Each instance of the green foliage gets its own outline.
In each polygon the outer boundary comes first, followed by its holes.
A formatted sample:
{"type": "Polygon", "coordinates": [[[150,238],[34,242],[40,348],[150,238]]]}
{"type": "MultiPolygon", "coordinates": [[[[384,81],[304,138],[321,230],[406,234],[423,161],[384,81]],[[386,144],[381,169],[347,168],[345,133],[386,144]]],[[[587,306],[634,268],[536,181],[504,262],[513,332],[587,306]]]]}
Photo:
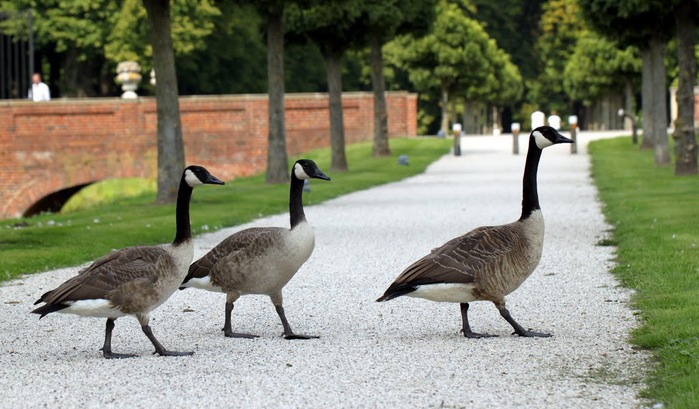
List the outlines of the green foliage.
{"type": "MultiPolygon", "coordinates": [[[[148,38],[147,16],[141,0],[125,0],[121,3],[121,9],[117,12],[110,31],[105,49],[105,55],[107,59],[115,63],[125,60],[132,60],[137,61],[147,68],[151,68],[150,59],[152,52],[148,38]]],[[[211,34],[214,28],[213,19],[221,14],[220,10],[209,0],[172,0],[172,30],[171,34],[175,51],[178,56],[186,56],[196,50],[204,48],[205,44],[204,39],[211,34]]]]}
{"type": "Polygon", "coordinates": [[[467,15],[469,9],[454,3],[441,0],[437,6],[436,13],[437,17],[431,32],[423,37],[408,35],[399,37],[385,47],[387,66],[406,71],[416,90],[430,94],[436,99],[442,90],[470,101],[490,102],[497,103],[510,100],[522,93],[521,78],[517,67],[512,64],[508,55],[502,50],[498,48],[496,42],[488,36],[482,25],[467,15]]]}
{"type": "Polygon", "coordinates": [[[570,106],[570,101],[563,88],[564,72],[567,61],[573,53],[578,39],[584,32],[584,21],[580,16],[576,0],[550,0],[543,5],[543,13],[541,19],[541,34],[538,39],[535,47],[540,59],[540,73],[536,81],[530,81],[528,98],[530,102],[538,104],[538,109],[548,112],[555,111],[567,111],[570,106]]]}
{"type": "Polygon", "coordinates": [[[435,16],[435,6],[438,0],[364,0],[362,7],[362,13],[357,22],[361,26],[357,34],[366,36],[364,43],[371,37],[377,37],[384,43],[399,34],[409,33],[418,36],[426,33],[430,28],[435,16]]]}
{"type": "MultiPolygon", "coordinates": [[[[64,86],[64,92],[79,95],[89,95],[98,94],[105,84],[112,84],[117,62],[131,60],[139,62],[146,73],[152,68],[150,44],[145,10],[140,0],[46,0],[41,2],[33,0],[5,0],[0,5],[2,11],[31,9],[34,16],[34,37],[37,54],[49,67],[54,85],[64,86]],[[60,80],[59,76],[69,78],[78,76],[78,84],[71,84],[60,80]],[[74,91],[71,87],[80,88],[74,91]]],[[[211,20],[221,13],[211,0],[172,0],[172,36],[174,49],[178,56],[185,56],[205,46],[204,39],[211,34],[214,26],[211,20]]]]}
{"type": "Polygon", "coordinates": [[[606,91],[614,90],[619,91],[625,81],[640,76],[641,64],[638,48],[631,46],[621,49],[614,43],[591,32],[587,32],[577,42],[574,52],[566,64],[563,77],[563,83],[565,91],[571,98],[581,100],[589,103],[606,91]]]}
{"type": "Polygon", "coordinates": [[[482,23],[485,29],[492,38],[496,40],[497,44],[510,55],[513,63],[521,72],[523,77],[528,79],[535,78],[538,71],[538,60],[535,53],[534,45],[539,34],[539,20],[541,16],[541,6],[542,0],[500,0],[496,2],[491,0],[473,0],[477,11],[471,16],[482,23]]]}
{"type": "MultiPolygon", "coordinates": [[[[114,249],[134,245],[158,244],[171,241],[174,234],[174,205],[157,206],[153,204],[156,192],[152,188],[150,193],[134,197],[117,200],[112,203],[63,214],[46,214],[31,218],[0,221],[0,250],[3,262],[0,266],[0,281],[23,274],[79,264],[92,260],[114,249]]],[[[448,152],[451,142],[445,139],[425,138],[391,139],[392,157],[372,158],[371,143],[348,145],[347,154],[352,163],[351,171],[334,173],[329,171],[330,159],[329,149],[307,152],[303,156],[314,160],[333,180],[328,183],[311,183],[311,193],[305,194],[304,203],[315,204],[346,193],[401,179],[424,171],[427,165],[448,152]],[[396,157],[403,154],[410,156],[410,166],[400,166],[396,157]]],[[[264,175],[226,181],[226,186],[203,186],[194,192],[191,208],[192,230],[197,234],[247,222],[258,217],[288,211],[288,185],[272,185],[264,183],[264,175]]]]}
{"type": "Polygon", "coordinates": [[[696,278],[699,271],[699,240],[696,233],[699,229],[699,179],[695,176],[675,177],[671,167],[660,168],[653,166],[654,160],[652,151],[640,151],[625,138],[592,142],[589,147],[592,158],[592,173],[599,190],[607,219],[613,226],[614,239],[618,247],[615,274],[625,286],[635,289],[634,306],[640,310],[642,326],[633,333],[632,343],[651,351],[659,362],[652,369],[647,396],[654,402],[661,402],[668,408],[699,408],[699,327],[699,282],[696,278]]]}
{"type": "Polygon", "coordinates": [[[674,23],[671,4],[663,0],[578,0],[583,16],[591,27],[602,35],[616,41],[622,45],[635,45],[642,48],[651,37],[658,37],[666,40],[672,35],[674,23]]]}
{"type": "Polygon", "coordinates": [[[220,14],[213,16],[210,21],[213,26],[210,35],[202,39],[205,43],[187,56],[176,60],[180,94],[224,94],[247,93],[263,93],[267,91],[267,65],[266,46],[263,36],[263,20],[253,5],[240,5],[235,2],[219,2],[220,14]]]}
{"type": "Polygon", "coordinates": [[[357,36],[356,31],[356,24],[362,13],[362,0],[333,0],[329,1],[315,0],[303,5],[295,2],[288,5],[285,10],[284,21],[285,26],[292,39],[299,40],[303,39],[318,44],[323,54],[330,53],[341,55],[349,48],[355,44],[357,36]]]}

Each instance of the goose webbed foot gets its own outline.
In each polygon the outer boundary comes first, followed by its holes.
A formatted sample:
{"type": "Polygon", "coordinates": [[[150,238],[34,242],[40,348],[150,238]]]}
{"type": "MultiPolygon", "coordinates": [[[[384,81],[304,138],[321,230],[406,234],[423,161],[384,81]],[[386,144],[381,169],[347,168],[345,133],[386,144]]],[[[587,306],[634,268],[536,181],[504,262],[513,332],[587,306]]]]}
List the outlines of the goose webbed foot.
{"type": "Polygon", "coordinates": [[[281,321],[284,328],[284,331],[282,335],[284,339],[291,340],[299,340],[316,339],[320,336],[315,336],[299,334],[295,334],[292,330],[286,318],[285,313],[283,306],[279,305],[275,305],[275,308],[279,316],[281,321]]]}
{"type": "Polygon", "coordinates": [[[320,338],[319,336],[307,335],[302,334],[298,334],[292,333],[294,332],[288,333],[284,332],[282,335],[284,339],[291,340],[301,340],[312,339],[316,339],[320,338]]]}
{"type": "Polygon", "coordinates": [[[235,338],[254,339],[260,337],[257,335],[243,333],[239,333],[233,332],[229,327],[228,329],[224,328],[223,329],[225,337],[231,338],[235,338]]]}
{"type": "Polygon", "coordinates": [[[156,350],[155,350],[154,354],[157,354],[161,356],[189,356],[194,354],[194,352],[190,352],[172,351],[165,349],[155,337],[149,325],[145,325],[141,327],[143,331],[152,343],[156,350]]]}
{"type": "Polygon", "coordinates": [[[153,354],[157,354],[161,356],[190,356],[194,354],[194,352],[190,351],[172,351],[164,349],[160,350],[156,350],[153,354]]]}
{"type": "Polygon", "coordinates": [[[127,354],[115,353],[110,350],[106,350],[102,348],[103,353],[103,357],[107,359],[120,359],[138,357],[138,355],[134,354],[127,354]]]}
{"type": "Polygon", "coordinates": [[[525,329],[512,318],[509,312],[506,308],[501,308],[499,310],[502,317],[512,326],[514,330],[513,335],[516,334],[522,337],[551,337],[552,334],[527,330],[525,329]]]}
{"type": "Polygon", "coordinates": [[[469,330],[470,331],[464,331],[463,329],[459,332],[462,332],[466,338],[471,338],[475,339],[480,338],[485,338],[498,337],[498,335],[489,334],[481,333],[476,333],[469,330]]]}
{"type": "Polygon", "coordinates": [[[524,337],[552,337],[552,334],[533,331],[521,329],[520,331],[516,330],[511,334],[516,335],[514,334],[524,337]]]}

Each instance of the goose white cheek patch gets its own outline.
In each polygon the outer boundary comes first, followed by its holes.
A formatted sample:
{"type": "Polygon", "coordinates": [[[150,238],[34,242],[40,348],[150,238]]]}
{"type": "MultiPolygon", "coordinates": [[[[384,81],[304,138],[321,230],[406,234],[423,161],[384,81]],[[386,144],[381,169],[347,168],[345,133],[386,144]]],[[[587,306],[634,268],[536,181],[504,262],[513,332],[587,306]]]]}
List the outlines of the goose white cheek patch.
{"type": "Polygon", "coordinates": [[[533,134],[535,141],[536,145],[541,149],[543,149],[552,145],[554,144],[540,132],[536,130],[533,134]]]}
{"type": "Polygon", "coordinates": [[[185,172],[185,180],[187,184],[191,187],[192,187],[203,184],[201,180],[189,169],[188,168],[185,172]]]}
{"type": "Polygon", "coordinates": [[[301,180],[310,179],[310,178],[304,170],[302,166],[301,165],[297,163],[294,167],[294,173],[297,178],[301,180]]]}

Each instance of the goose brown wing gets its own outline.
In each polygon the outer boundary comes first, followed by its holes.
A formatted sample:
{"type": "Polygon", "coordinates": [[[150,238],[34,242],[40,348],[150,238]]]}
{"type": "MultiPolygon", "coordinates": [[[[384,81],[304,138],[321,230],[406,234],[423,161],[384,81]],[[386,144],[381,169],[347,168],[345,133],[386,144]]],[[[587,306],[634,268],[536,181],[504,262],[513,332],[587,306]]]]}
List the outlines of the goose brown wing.
{"type": "Polygon", "coordinates": [[[155,281],[157,268],[164,263],[170,262],[170,256],[165,249],[158,247],[148,247],[140,246],[123,249],[109,254],[97,260],[76,276],[68,280],[55,289],[44,294],[37,303],[42,301],[51,304],[88,299],[104,299],[108,293],[123,284],[138,279],[155,281]]]}
{"type": "Polygon", "coordinates": [[[191,278],[201,278],[206,277],[219,262],[232,254],[245,251],[251,247],[256,242],[262,239],[273,230],[283,230],[280,228],[250,228],[237,232],[226,238],[202,257],[190,265],[188,274],[182,283],[188,282],[191,278]]]}
{"type": "Polygon", "coordinates": [[[465,284],[472,283],[481,272],[489,271],[504,255],[513,250],[512,232],[504,226],[488,226],[475,229],[464,235],[451,240],[414,263],[404,270],[395,281],[395,284],[412,285],[443,283],[458,283],[465,284]]]}

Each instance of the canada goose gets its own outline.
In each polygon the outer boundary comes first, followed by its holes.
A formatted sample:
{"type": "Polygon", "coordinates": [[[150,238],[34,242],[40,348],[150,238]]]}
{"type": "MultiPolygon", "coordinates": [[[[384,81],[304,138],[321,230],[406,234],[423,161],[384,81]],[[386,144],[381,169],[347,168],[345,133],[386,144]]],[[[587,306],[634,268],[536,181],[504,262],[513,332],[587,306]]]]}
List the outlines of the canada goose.
{"type": "Polygon", "coordinates": [[[284,330],[283,335],[285,339],[308,339],[317,337],[297,334],[293,333],[287,321],[282,303],[282,289],[311,255],[314,248],[315,240],[313,229],[306,220],[302,202],[302,192],[305,180],[312,178],[330,180],[311,159],[300,159],[291,168],[290,197],[290,229],[279,227],[249,228],[235,233],[227,238],[190,266],[189,273],[184,280],[180,289],[191,287],[226,293],[224,333],[226,337],[243,338],[255,338],[255,335],[232,332],[231,316],[235,301],[242,295],[251,294],[263,294],[269,296],[281,320],[284,330]]]}
{"type": "Polygon", "coordinates": [[[543,149],[554,144],[574,142],[547,125],[533,130],[530,136],[528,152],[524,169],[522,211],[520,219],[507,225],[478,227],[462,236],[452,239],[405,269],[377,301],[387,301],[403,295],[428,299],[433,301],[460,303],[464,337],[475,338],[492,336],[472,332],[467,317],[470,301],[490,301],[494,303],[501,315],[514,329],[517,335],[531,337],[547,337],[551,334],[526,330],[513,319],[506,307],[504,297],[519,287],[538,265],[542,253],[544,234],[544,221],[539,205],[537,187],[537,168],[543,149]]]}
{"type": "Polygon", "coordinates": [[[154,336],[149,325],[149,313],[166,301],[177,288],[187,273],[187,269],[193,258],[193,244],[191,238],[189,207],[193,187],[203,184],[225,184],[200,166],[189,166],[183,172],[179,187],[176,209],[176,234],[173,243],[156,246],[138,246],[125,248],[111,253],[97,260],[85,269],[53,290],[46,292],[34,304],[42,302],[46,304],[30,312],[41,314],[40,318],[52,312],[70,313],[82,316],[107,318],[104,344],[102,348],[104,358],[123,358],[137,356],[132,354],[119,354],[111,351],[111,335],[117,318],[129,315],[135,316],[141,325],[143,331],[155,347],[157,353],[162,356],[180,356],[193,354],[193,352],[180,352],[166,350],[154,336]]]}

